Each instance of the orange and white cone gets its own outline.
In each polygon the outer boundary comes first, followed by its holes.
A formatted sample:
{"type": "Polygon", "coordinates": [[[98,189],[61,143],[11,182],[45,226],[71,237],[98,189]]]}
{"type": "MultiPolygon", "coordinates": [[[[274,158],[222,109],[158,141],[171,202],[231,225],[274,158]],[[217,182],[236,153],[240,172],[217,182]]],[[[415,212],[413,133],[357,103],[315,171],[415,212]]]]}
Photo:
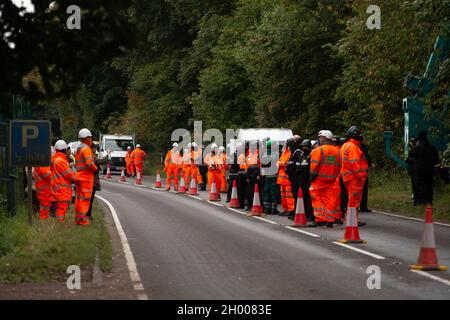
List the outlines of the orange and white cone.
{"type": "Polygon", "coordinates": [[[112,179],[110,168],[110,165],[108,161],[107,163],[107,170],[105,178],[108,179],[112,179]]]}
{"type": "Polygon", "coordinates": [[[338,242],[343,243],[367,243],[367,241],[360,239],[359,231],[358,226],[358,218],[357,209],[353,207],[349,207],[347,210],[346,219],[346,228],[344,238],[338,242]]]}
{"type": "Polygon", "coordinates": [[[298,190],[297,202],[296,205],[294,222],[292,226],[291,227],[299,228],[306,227],[307,227],[307,224],[305,211],[304,202],[302,190],[300,187],[298,190]]]}
{"type": "Polygon", "coordinates": [[[158,188],[162,188],[162,184],[161,180],[160,171],[158,170],[157,172],[155,186],[153,187],[158,188]]]}
{"type": "Polygon", "coordinates": [[[191,179],[191,181],[189,190],[189,194],[192,195],[199,195],[198,191],[197,190],[197,185],[194,175],[191,179]]]}
{"type": "Polygon", "coordinates": [[[137,175],[135,183],[137,185],[142,185],[142,181],[141,174],[140,170],[137,170],[137,175]]]}
{"type": "Polygon", "coordinates": [[[259,187],[258,183],[255,183],[254,195],[253,199],[253,203],[250,216],[262,216],[263,214],[263,210],[260,201],[259,191],[259,187]]]}
{"type": "Polygon", "coordinates": [[[217,189],[216,184],[215,177],[213,177],[211,185],[211,188],[209,194],[208,200],[211,201],[219,201],[217,189]]]}
{"type": "Polygon", "coordinates": [[[426,211],[425,226],[422,238],[421,247],[419,255],[417,264],[408,266],[411,270],[433,271],[446,271],[448,267],[438,264],[437,253],[436,248],[434,231],[432,219],[432,207],[427,205],[426,211]]]}
{"type": "Polygon", "coordinates": [[[178,193],[186,193],[186,189],[185,182],[184,174],[182,174],[180,184],[178,193]]]}
{"type": "Polygon", "coordinates": [[[240,206],[240,204],[238,199],[237,188],[237,184],[235,179],[233,182],[231,195],[230,204],[230,208],[239,208],[240,206]]]}
{"type": "Polygon", "coordinates": [[[125,175],[125,171],[124,167],[122,167],[121,176],[119,181],[122,182],[126,182],[125,175]]]}

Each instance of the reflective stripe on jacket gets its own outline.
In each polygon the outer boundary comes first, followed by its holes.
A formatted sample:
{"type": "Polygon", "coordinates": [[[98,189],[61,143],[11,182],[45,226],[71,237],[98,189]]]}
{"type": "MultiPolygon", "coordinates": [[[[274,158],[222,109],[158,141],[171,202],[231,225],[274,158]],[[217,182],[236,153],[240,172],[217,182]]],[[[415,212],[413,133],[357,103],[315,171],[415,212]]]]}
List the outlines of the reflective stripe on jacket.
{"type": "Polygon", "coordinates": [[[51,169],[51,186],[52,200],[57,201],[70,201],[72,197],[72,182],[74,179],[74,175],[69,165],[66,155],[60,152],[56,152],[52,158],[51,169]]]}
{"type": "Polygon", "coordinates": [[[368,168],[368,163],[365,155],[360,148],[360,142],[353,139],[351,139],[343,145],[340,152],[341,153],[342,163],[341,174],[344,181],[347,181],[353,179],[363,179],[367,176],[368,168]]]}
{"type": "Polygon", "coordinates": [[[331,181],[335,181],[338,176],[341,169],[341,159],[339,151],[339,148],[333,145],[322,145],[312,151],[310,155],[311,159],[310,170],[311,175],[317,175],[317,179],[331,181]]]}

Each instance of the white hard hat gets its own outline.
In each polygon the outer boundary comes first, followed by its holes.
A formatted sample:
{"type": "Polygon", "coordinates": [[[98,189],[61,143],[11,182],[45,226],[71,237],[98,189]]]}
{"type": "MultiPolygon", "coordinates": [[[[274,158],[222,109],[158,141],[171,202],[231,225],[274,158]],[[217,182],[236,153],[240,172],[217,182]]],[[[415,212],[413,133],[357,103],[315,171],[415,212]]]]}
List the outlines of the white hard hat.
{"type": "Polygon", "coordinates": [[[127,150],[131,150],[131,146],[129,146],[128,145],[127,150]]]}
{"type": "Polygon", "coordinates": [[[67,143],[63,140],[58,140],[55,144],[55,149],[59,151],[62,151],[67,149],[68,147],[67,143]]]}
{"type": "Polygon", "coordinates": [[[211,146],[211,149],[217,148],[219,146],[215,143],[214,142],[211,146]]]}
{"type": "Polygon", "coordinates": [[[92,137],[91,131],[89,130],[90,129],[84,128],[80,130],[78,136],[79,139],[83,139],[85,138],[92,137]]]}
{"type": "Polygon", "coordinates": [[[187,147],[190,148],[192,147],[192,143],[188,143],[187,147]]]}
{"type": "Polygon", "coordinates": [[[193,141],[192,146],[193,147],[197,147],[198,146],[195,141],[194,143],[193,141]]]}
{"type": "Polygon", "coordinates": [[[141,147],[139,143],[138,145],[137,143],[136,148],[140,148],[141,147]]]}
{"type": "Polygon", "coordinates": [[[172,147],[178,147],[178,143],[174,142],[176,143],[173,143],[172,147]]]}
{"type": "Polygon", "coordinates": [[[325,138],[330,140],[333,139],[333,133],[331,131],[327,130],[321,130],[319,133],[318,137],[325,137],[325,138]]]}
{"type": "Polygon", "coordinates": [[[224,146],[220,146],[219,149],[220,150],[225,150],[225,147],[224,146]]]}
{"type": "Polygon", "coordinates": [[[237,147],[243,147],[243,144],[239,142],[237,145],[237,147]]]}

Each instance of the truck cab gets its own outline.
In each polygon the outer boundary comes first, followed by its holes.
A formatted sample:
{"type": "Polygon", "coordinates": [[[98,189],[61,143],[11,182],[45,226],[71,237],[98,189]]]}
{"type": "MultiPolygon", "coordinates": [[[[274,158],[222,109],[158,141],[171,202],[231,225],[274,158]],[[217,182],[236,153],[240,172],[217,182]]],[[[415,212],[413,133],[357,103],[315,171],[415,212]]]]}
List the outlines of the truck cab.
{"type": "MultiPolygon", "coordinates": [[[[134,135],[110,134],[100,134],[100,152],[102,156],[108,157],[108,161],[110,165],[110,170],[120,172],[125,165],[125,158],[127,151],[128,145],[134,150],[135,140],[134,135]]],[[[107,167],[103,164],[102,169],[103,174],[106,174],[107,167]]]]}

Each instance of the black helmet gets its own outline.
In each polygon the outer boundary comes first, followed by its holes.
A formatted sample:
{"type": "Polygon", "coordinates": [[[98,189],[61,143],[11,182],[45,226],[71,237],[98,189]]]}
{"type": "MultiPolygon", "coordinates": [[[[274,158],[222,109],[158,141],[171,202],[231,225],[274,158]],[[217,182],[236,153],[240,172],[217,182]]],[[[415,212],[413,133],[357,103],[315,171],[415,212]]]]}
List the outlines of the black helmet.
{"type": "Polygon", "coordinates": [[[292,150],[295,146],[295,140],[294,138],[290,138],[286,140],[286,146],[290,149],[292,150]]]}
{"type": "Polygon", "coordinates": [[[305,148],[311,149],[312,145],[310,140],[308,139],[306,139],[302,141],[300,145],[300,147],[305,148]]]}
{"type": "Polygon", "coordinates": [[[347,137],[352,138],[356,140],[360,141],[363,139],[362,135],[362,131],[360,127],[356,126],[353,126],[349,128],[347,133],[347,137]]]}

